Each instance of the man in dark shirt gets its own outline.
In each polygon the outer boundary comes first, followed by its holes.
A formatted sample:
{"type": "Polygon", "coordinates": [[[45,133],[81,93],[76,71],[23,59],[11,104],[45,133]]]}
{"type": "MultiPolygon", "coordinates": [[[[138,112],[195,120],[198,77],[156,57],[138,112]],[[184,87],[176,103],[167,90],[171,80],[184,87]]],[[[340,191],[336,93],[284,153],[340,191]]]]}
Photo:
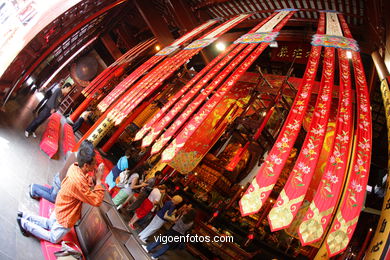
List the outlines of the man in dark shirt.
{"type": "Polygon", "coordinates": [[[70,83],[66,83],[60,88],[56,89],[46,103],[44,107],[40,113],[38,115],[29,125],[26,129],[25,132],[25,136],[28,137],[31,133],[35,139],[36,137],[35,130],[53,113],[57,110],[61,100],[63,96],[64,96],[71,90],[72,86],[70,83]]]}

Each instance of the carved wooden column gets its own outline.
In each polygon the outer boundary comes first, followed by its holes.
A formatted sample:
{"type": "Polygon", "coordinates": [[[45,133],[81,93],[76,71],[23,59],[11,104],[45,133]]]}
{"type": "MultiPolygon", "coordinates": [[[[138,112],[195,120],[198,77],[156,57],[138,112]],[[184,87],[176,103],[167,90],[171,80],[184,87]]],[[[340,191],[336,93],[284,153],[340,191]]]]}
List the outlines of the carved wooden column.
{"type": "Polygon", "coordinates": [[[104,45],[110,54],[114,59],[115,60],[119,59],[122,55],[122,54],[118,48],[117,48],[116,44],[108,33],[106,33],[101,36],[101,40],[104,45]]]}
{"type": "Polygon", "coordinates": [[[170,31],[169,30],[168,26],[162,16],[158,12],[153,5],[151,1],[139,0],[134,0],[134,4],[144,19],[150,29],[160,44],[164,47],[172,43],[174,39],[170,31]]]}

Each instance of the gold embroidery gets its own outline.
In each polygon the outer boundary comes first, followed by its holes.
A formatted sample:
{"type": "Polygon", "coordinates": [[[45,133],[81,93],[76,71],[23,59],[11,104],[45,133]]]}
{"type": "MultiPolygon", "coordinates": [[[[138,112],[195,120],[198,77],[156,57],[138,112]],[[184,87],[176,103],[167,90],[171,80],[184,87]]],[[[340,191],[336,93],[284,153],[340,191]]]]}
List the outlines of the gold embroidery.
{"type": "Polygon", "coordinates": [[[184,143],[178,145],[176,142],[176,138],[164,151],[162,154],[162,160],[165,162],[172,160],[175,155],[176,155],[177,151],[180,148],[184,146],[184,143]]]}
{"type": "MultiPolygon", "coordinates": [[[[269,220],[273,230],[278,229],[284,228],[288,226],[293,222],[294,216],[291,211],[294,211],[291,207],[296,207],[295,204],[299,203],[303,201],[305,195],[301,195],[301,196],[292,200],[290,200],[285,192],[284,188],[280,194],[281,199],[283,200],[282,204],[277,206],[277,207],[272,208],[272,209],[269,214],[269,220]]],[[[297,209],[295,208],[295,209],[295,212],[297,209]]]]}
{"type": "MultiPolygon", "coordinates": [[[[154,136],[154,131],[152,130],[148,135],[144,137],[142,142],[142,146],[148,146],[153,142],[154,136]]],[[[161,148],[160,146],[160,148],[159,151],[161,148]]]]}
{"type": "Polygon", "coordinates": [[[347,232],[349,227],[357,223],[358,219],[358,216],[348,222],[345,222],[339,211],[337,214],[337,218],[340,223],[339,225],[339,229],[329,234],[327,238],[327,244],[330,252],[330,256],[341,251],[346,248],[349,242],[348,232],[347,232]]]}
{"type": "Polygon", "coordinates": [[[309,219],[303,221],[299,227],[299,232],[304,243],[304,244],[308,244],[318,239],[322,236],[324,232],[321,220],[324,216],[327,216],[333,212],[334,207],[332,207],[320,213],[314,202],[313,201],[310,205],[310,209],[312,210],[313,214],[313,216],[309,219]]]}
{"type": "Polygon", "coordinates": [[[272,184],[266,187],[260,188],[257,182],[256,177],[251,183],[253,187],[248,188],[248,193],[243,196],[240,202],[240,203],[242,210],[242,215],[246,215],[253,214],[259,211],[263,205],[262,199],[265,198],[265,193],[273,189],[274,184],[272,184]]]}

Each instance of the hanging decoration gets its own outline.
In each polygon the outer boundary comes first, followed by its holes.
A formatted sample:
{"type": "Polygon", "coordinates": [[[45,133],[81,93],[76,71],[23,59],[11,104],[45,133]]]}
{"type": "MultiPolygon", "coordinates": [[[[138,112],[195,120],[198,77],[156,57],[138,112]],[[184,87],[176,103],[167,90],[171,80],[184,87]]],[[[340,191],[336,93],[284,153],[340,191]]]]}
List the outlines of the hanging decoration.
{"type": "MultiPolygon", "coordinates": [[[[238,54],[245,48],[245,45],[239,44],[233,44],[227,48],[227,51],[219,56],[226,55],[224,59],[220,62],[187,93],[169,112],[162,120],[158,121],[153,125],[152,130],[143,140],[142,146],[145,147],[150,145],[175,117],[201,90],[216,74],[238,54]]],[[[153,147],[151,153],[154,154],[160,151],[162,147],[166,144],[181,126],[190,118],[192,114],[206,99],[210,94],[227,76],[237,65],[239,61],[237,57],[233,62],[228,65],[217,77],[212,83],[207,86],[187,108],[181,115],[156,143],[153,147]]],[[[275,13],[263,21],[250,31],[255,31],[260,28],[268,21],[277,14],[275,13]]],[[[240,55],[240,60],[244,59],[245,55],[240,55]]],[[[247,55],[251,49],[247,49],[246,51],[247,55]]],[[[202,75],[206,74],[202,69],[202,75]]],[[[184,87],[186,88],[188,84],[184,87]]]]}
{"type": "MultiPolygon", "coordinates": [[[[308,189],[318,161],[326,133],[332,100],[332,92],[334,81],[334,63],[335,61],[334,48],[330,47],[325,47],[325,53],[321,84],[321,90],[317,98],[317,103],[314,110],[310,126],[298,158],[285,186],[281,192],[273,208],[270,212],[268,218],[271,230],[276,231],[287,227],[291,224],[301,205],[308,189]]],[[[326,13],[327,23],[327,29],[326,33],[338,36],[342,34],[337,17],[336,13],[326,13]]]]}
{"type": "Polygon", "coordinates": [[[318,96],[316,105],[309,130],[307,134],[300,153],[293,169],[284,188],[281,192],[276,202],[270,212],[268,218],[271,230],[276,231],[288,227],[291,223],[304,199],[306,193],[317,164],[326,132],[332,99],[332,92],[334,77],[334,48],[325,48],[324,71],[322,75],[321,90],[318,96]]]}
{"type": "Polygon", "coordinates": [[[186,144],[177,156],[173,160],[169,162],[170,166],[183,174],[187,174],[194,170],[208,152],[218,140],[225,131],[227,127],[235,118],[241,114],[243,108],[250,98],[250,94],[254,86],[246,83],[236,84],[236,85],[224,98],[208,116],[200,127],[186,144]]]}
{"type": "Polygon", "coordinates": [[[194,29],[181,37],[170,45],[166,47],[159,52],[144,63],[135,70],[128,76],[117,86],[98,104],[98,109],[103,112],[122,94],[136,81],[143,75],[151,68],[156,65],[162,60],[175,51],[183,44],[190,40],[197,35],[201,33],[217,22],[217,20],[211,20],[194,29]]]}
{"type": "MultiPolygon", "coordinates": [[[[326,246],[330,257],[331,257],[345,250],[350,241],[355,229],[364,201],[366,186],[368,181],[372,148],[372,129],[371,112],[368,88],[362,63],[359,52],[352,51],[352,62],[354,70],[356,86],[357,104],[357,125],[356,140],[353,151],[354,157],[348,183],[340,207],[337,212],[329,234],[326,239],[326,246]]],[[[338,16],[340,20],[342,28],[346,37],[353,38],[343,17],[340,13],[338,16]]]]}
{"type": "MultiPolygon", "coordinates": [[[[241,214],[245,216],[253,214],[259,211],[271,192],[287,160],[299,133],[304,116],[309,102],[313,84],[314,82],[321,53],[322,46],[313,46],[309,57],[309,61],[305,72],[303,80],[299,88],[289,114],[275,144],[269,153],[265,161],[262,165],[258,173],[251,183],[249,187],[239,202],[241,214]]],[[[325,27],[325,15],[320,13],[319,23],[317,33],[324,33],[325,27]]]]}
{"type": "MultiPolygon", "coordinates": [[[[164,69],[156,70],[155,73],[149,73],[145,80],[141,80],[140,83],[135,86],[130,93],[126,93],[122,101],[116,106],[113,109],[108,115],[108,117],[114,120],[117,125],[148,95],[158,88],[164,80],[170,76],[189,59],[200,51],[201,47],[197,49],[187,50],[181,51],[173,57],[169,58],[165,64],[164,69]]],[[[252,15],[248,14],[242,14],[226,22],[201,38],[202,39],[206,39],[218,37],[252,15]]]]}
{"type": "MultiPolygon", "coordinates": [[[[86,135],[88,139],[93,139],[97,142],[107,133],[107,129],[112,128],[114,124],[120,124],[133,110],[137,106],[151,93],[155,91],[162,83],[166,79],[170,76],[189,59],[202,49],[196,49],[194,50],[184,50],[165,60],[159,65],[157,66],[137,83],[137,84],[123,94],[121,99],[115,101],[108,111],[107,110],[89,131],[88,131],[86,135]]],[[[251,16],[251,14],[244,14],[233,18],[222,24],[201,38],[212,37],[218,37],[244,20],[251,16]]]]}
{"type": "MultiPolygon", "coordinates": [[[[208,115],[222,99],[225,94],[231,89],[238,80],[269,44],[265,42],[259,45],[257,44],[249,44],[240,55],[233,60],[228,66],[232,66],[237,67],[241,61],[250,51],[254,50],[233,73],[209,100],[202,106],[197,114],[188,122],[184,128],[164,151],[162,154],[162,162],[169,162],[180,150],[191,136],[198,128],[208,115]]],[[[271,28],[271,30],[278,31],[286,24],[289,19],[296,11],[284,11],[282,10],[267,23],[257,31],[263,31],[263,27],[271,28]],[[275,23],[276,27],[268,27],[271,23],[275,23]],[[279,24],[274,22],[278,19],[282,21],[279,24]]],[[[219,77],[223,76],[224,71],[214,80],[219,82],[219,77]]],[[[196,99],[191,105],[198,106],[196,99]]]]}
{"type": "Polygon", "coordinates": [[[302,245],[306,245],[320,240],[326,230],[338,201],[348,163],[349,151],[353,134],[352,123],[352,94],[350,73],[349,62],[346,56],[346,50],[339,50],[340,76],[339,106],[336,126],[335,139],[327,161],[325,169],[315,196],[309,207],[304,219],[301,224],[298,231],[302,245]]]}
{"type": "Polygon", "coordinates": [[[146,41],[140,43],[132,48],[113,63],[95,78],[86,88],[82,90],[82,94],[87,97],[93,95],[100,87],[104,85],[103,83],[107,77],[108,77],[112,74],[117,70],[124,67],[123,65],[130,63],[130,61],[136,57],[145,50],[147,50],[152,45],[156,43],[156,39],[153,38],[146,41]]]}

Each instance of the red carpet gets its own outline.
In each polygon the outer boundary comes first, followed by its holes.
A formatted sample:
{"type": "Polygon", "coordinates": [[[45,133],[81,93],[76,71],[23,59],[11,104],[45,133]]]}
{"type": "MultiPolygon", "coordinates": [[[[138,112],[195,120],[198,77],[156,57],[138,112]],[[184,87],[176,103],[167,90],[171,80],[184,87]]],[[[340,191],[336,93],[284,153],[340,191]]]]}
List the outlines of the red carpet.
{"type": "Polygon", "coordinates": [[[75,135],[74,135],[72,127],[67,123],[65,123],[63,127],[63,140],[62,144],[63,148],[63,152],[66,156],[66,154],[68,151],[72,151],[76,143],[75,135]]]}
{"type": "Polygon", "coordinates": [[[57,113],[53,113],[49,118],[49,121],[46,129],[42,136],[42,139],[40,144],[40,148],[51,158],[57,153],[58,149],[58,145],[60,130],[60,125],[61,115],[57,113]]]}
{"type": "MultiPolygon", "coordinates": [[[[54,256],[54,252],[62,250],[61,249],[61,244],[53,244],[47,241],[42,240],[40,241],[43,254],[45,259],[48,260],[55,260],[57,259],[55,255],[54,256]]],[[[49,217],[51,213],[54,209],[54,204],[44,199],[41,199],[40,202],[39,215],[45,217],[49,217]]],[[[73,242],[79,246],[80,249],[80,246],[74,228],[72,228],[72,229],[69,233],[64,236],[63,240],[65,241],[69,241],[73,242]]],[[[85,259],[84,255],[82,259],[85,259]]],[[[47,185],[45,185],[49,187],[51,186],[47,185]]]]}

